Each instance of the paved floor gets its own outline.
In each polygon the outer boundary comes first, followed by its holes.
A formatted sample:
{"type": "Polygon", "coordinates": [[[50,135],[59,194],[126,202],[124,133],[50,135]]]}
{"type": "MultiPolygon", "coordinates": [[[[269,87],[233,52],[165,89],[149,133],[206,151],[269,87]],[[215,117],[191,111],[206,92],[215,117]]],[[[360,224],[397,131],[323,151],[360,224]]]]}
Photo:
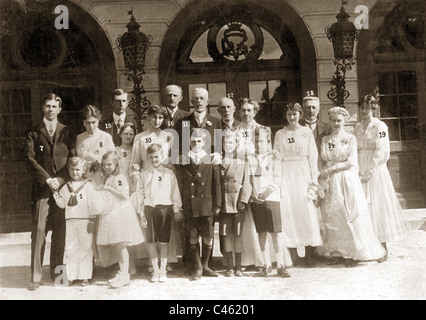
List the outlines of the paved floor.
{"type": "MultiPolygon", "coordinates": [[[[182,269],[178,263],[173,274],[169,274],[169,281],[165,283],[150,283],[146,267],[138,267],[139,274],[133,278],[129,286],[118,289],[111,289],[106,285],[107,275],[100,270],[91,285],[85,288],[78,286],[66,287],[54,286],[53,282],[48,280],[35,293],[27,290],[30,272],[29,264],[30,250],[28,238],[30,234],[18,234],[0,235],[0,300],[39,300],[43,299],[101,300],[105,299],[112,300],[134,299],[149,300],[229,300],[233,299],[240,300],[326,299],[374,299],[421,300],[426,299],[426,230],[424,221],[417,224],[415,229],[408,238],[401,242],[388,244],[390,255],[387,262],[380,264],[373,262],[362,263],[356,268],[347,268],[342,265],[329,266],[323,261],[314,268],[290,268],[291,278],[284,279],[276,276],[276,270],[270,277],[264,278],[257,277],[255,272],[246,272],[244,278],[225,278],[221,269],[220,256],[215,257],[221,278],[204,278],[195,282],[184,276],[182,269]]],[[[44,278],[49,279],[48,265],[44,267],[44,278]]]]}

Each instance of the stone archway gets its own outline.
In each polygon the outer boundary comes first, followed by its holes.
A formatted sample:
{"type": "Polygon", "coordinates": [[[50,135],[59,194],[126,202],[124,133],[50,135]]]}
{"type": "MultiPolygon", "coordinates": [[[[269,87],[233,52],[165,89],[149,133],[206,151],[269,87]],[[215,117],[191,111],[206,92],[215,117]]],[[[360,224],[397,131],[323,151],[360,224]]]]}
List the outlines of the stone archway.
{"type": "MultiPolygon", "coordinates": [[[[223,85],[223,91],[236,93],[236,98],[250,94],[249,83],[242,83],[249,80],[253,86],[255,82],[265,81],[264,91],[269,89],[268,81],[276,81],[277,87],[288,87],[283,101],[290,100],[300,102],[304,92],[317,88],[317,73],[315,49],[310,33],[301,17],[289,5],[282,1],[271,0],[264,4],[255,4],[251,1],[240,0],[231,2],[222,0],[210,2],[196,0],[189,3],[174,19],[163,40],[159,63],[160,84],[161,90],[168,84],[175,82],[184,86],[184,97],[183,108],[188,108],[188,82],[210,85],[206,82],[215,82],[216,86],[223,85]],[[219,51],[211,54],[214,58],[212,63],[196,64],[191,61],[189,52],[201,34],[210,28],[217,31],[220,23],[232,22],[233,20],[247,23],[246,30],[251,23],[255,25],[252,29],[256,38],[256,27],[258,25],[275,39],[282,50],[283,55],[276,60],[251,59],[246,63],[225,61],[223,57],[218,57],[219,51]]],[[[211,42],[208,49],[209,53],[213,52],[211,42]]]]}
{"type": "Polygon", "coordinates": [[[1,195],[0,222],[0,232],[16,232],[29,230],[31,221],[30,199],[31,183],[25,168],[25,135],[27,130],[42,121],[41,104],[44,95],[49,92],[54,92],[60,95],[63,101],[61,121],[74,127],[78,134],[82,127],[79,112],[84,105],[90,103],[100,107],[109,106],[111,92],[116,86],[117,77],[112,47],[103,29],[92,16],[83,9],[69,0],[25,1],[3,0],[0,7],[2,27],[0,31],[0,63],[2,67],[0,71],[0,174],[2,178],[0,184],[1,195]],[[54,22],[56,17],[53,13],[54,8],[59,4],[67,6],[69,10],[69,30],[56,30],[54,22]]]}

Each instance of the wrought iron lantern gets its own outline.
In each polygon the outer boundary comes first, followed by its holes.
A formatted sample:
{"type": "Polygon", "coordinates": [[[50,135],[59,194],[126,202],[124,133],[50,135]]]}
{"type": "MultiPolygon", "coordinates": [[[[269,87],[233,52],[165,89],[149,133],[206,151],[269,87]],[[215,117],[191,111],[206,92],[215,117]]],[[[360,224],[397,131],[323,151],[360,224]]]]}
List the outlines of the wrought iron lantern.
{"type": "Polygon", "coordinates": [[[151,103],[145,96],[146,91],[145,90],[142,83],[145,65],[145,60],[147,51],[152,42],[152,35],[147,35],[139,30],[140,26],[136,21],[133,14],[133,8],[127,13],[131,16],[130,21],[127,25],[127,32],[117,37],[117,46],[123,53],[125,66],[128,71],[124,74],[127,76],[128,80],[134,83],[133,91],[132,92],[133,96],[129,104],[130,109],[135,112],[138,125],[138,131],[142,132],[142,126],[141,121],[143,113],[148,109],[151,103]]]}
{"type": "Polygon", "coordinates": [[[331,82],[330,82],[333,86],[326,96],[338,106],[344,107],[344,102],[350,95],[349,91],[346,88],[346,80],[345,78],[346,72],[352,70],[352,65],[354,65],[353,59],[354,43],[358,38],[360,30],[357,29],[353,23],[348,20],[350,16],[345,10],[344,5],[346,5],[348,1],[343,0],[340,11],[336,17],[337,21],[330,27],[326,27],[325,31],[329,40],[332,42],[334,54],[334,64],[336,67],[336,71],[331,82]]]}

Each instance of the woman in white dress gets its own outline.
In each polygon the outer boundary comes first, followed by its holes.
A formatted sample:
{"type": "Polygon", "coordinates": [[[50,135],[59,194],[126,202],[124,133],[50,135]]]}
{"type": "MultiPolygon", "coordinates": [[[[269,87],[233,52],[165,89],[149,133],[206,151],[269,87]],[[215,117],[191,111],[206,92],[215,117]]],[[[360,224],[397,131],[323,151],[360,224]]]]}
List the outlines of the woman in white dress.
{"type": "MultiPolygon", "coordinates": [[[[372,222],[375,232],[383,246],[387,250],[386,242],[401,241],[407,234],[409,228],[403,219],[403,213],[392,182],[387,166],[390,154],[390,148],[388,128],[384,122],[372,116],[378,105],[374,95],[368,95],[364,98],[364,102],[360,107],[362,121],[355,126],[355,134],[357,138],[358,146],[359,173],[364,191],[369,205],[372,222]]],[[[387,254],[386,255],[380,262],[386,260],[387,254]]]]}
{"type": "Polygon", "coordinates": [[[333,133],[322,138],[319,183],[325,194],[322,204],[325,226],[325,234],[324,245],[325,255],[333,258],[329,264],[343,262],[349,267],[356,265],[358,261],[377,260],[385,256],[386,252],[375,234],[371,221],[369,209],[358,174],[358,158],[356,137],[352,134],[347,133],[344,129],[344,123],[350,117],[346,109],[339,107],[334,107],[328,111],[330,122],[333,133]]]}
{"type": "MultiPolygon", "coordinates": [[[[318,151],[316,145],[314,136],[311,129],[300,125],[299,120],[303,113],[301,105],[297,103],[287,105],[286,117],[289,124],[284,128],[278,131],[275,136],[274,147],[282,156],[282,167],[281,200],[284,243],[286,247],[291,248],[316,247],[322,245],[322,241],[318,216],[317,209],[313,201],[315,197],[314,195],[318,185],[317,181],[318,173],[318,151]]],[[[314,249],[309,248],[306,252],[306,258],[307,266],[313,266],[313,257],[314,249]]]]}
{"type": "Polygon", "coordinates": [[[115,150],[115,146],[111,135],[99,129],[99,122],[102,118],[102,114],[96,106],[88,105],[83,108],[83,123],[86,130],[85,132],[77,136],[76,141],[76,154],[77,156],[86,160],[89,168],[88,173],[93,179],[96,184],[99,185],[103,184],[104,180],[100,164],[101,164],[102,157],[106,152],[115,150]]]}

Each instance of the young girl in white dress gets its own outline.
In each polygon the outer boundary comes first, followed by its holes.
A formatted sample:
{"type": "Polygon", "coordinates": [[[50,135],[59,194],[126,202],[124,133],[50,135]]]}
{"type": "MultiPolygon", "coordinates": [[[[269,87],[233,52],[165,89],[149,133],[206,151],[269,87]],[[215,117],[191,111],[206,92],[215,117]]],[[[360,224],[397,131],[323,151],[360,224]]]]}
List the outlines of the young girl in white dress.
{"type": "MultiPolygon", "coordinates": [[[[100,215],[97,239],[97,243],[98,247],[107,246],[118,254],[120,258],[119,264],[120,266],[120,271],[114,279],[110,280],[111,287],[116,288],[130,284],[129,263],[129,255],[127,247],[140,244],[144,241],[140,223],[134,208],[130,201],[129,194],[129,186],[126,177],[120,171],[119,164],[120,156],[114,151],[109,151],[102,158],[102,171],[106,177],[105,183],[98,188],[101,192],[107,192],[109,197],[112,197],[113,203],[111,210],[105,215],[100,215]]],[[[100,259],[102,263],[102,254],[100,254],[100,259]]],[[[100,253],[104,251],[99,250],[100,253]]]]}
{"type": "MultiPolygon", "coordinates": [[[[409,228],[403,218],[403,212],[396,194],[387,166],[387,162],[390,156],[390,148],[388,128],[384,122],[372,116],[378,105],[374,95],[368,95],[364,98],[364,102],[360,107],[362,121],[356,125],[355,129],[358,145],[358,151],[359,173],[364,191],[369,205],[372,221],[375,232],[383,246],[387,249],[386,243],[393,241],[400,241],[407,235],[409,228]]],[[[379,260],[379,262],[386,260],[387,254],[384,258],[379,260]]]]}
{"type": "Polygon", "coordinates": [[[356,137],[352,134],[347,133],[344,129],[345,120],[350,117],[345,108],[335,107],[329,110],[330,123],[333,132],[322,139],[319,183],[321,188],[325,192],[322,204],[322,211],[326,228],[325,232],[324,247],[325,255],[333,258],[329,264],[343,262],[350,267],[356,265],[358,260],[364,261],[369,260],[377,260],[385,256],[386,252],[375,234],[371,221],[369,209],[358,174],[358,158],[356,137]]]}
{"type": "MultiPolygon", "coordinates": [[[[135,193],[135,186],[130,176],[130,167],[131,159],[133,148],[134,139],[136,135],[136,127],[131,123],[125,123],[121,128],[119,132],[122,141],[121,145],[116,147],[116,151],[120,158],[119,165],[120,171],[126,178],[128,182],[129,186],[129,192],[132,203],[136,210],[137,202],[135,193]]],[[[145,243],[140,245],[128,247],[129,255],[129,272],[132,277],[137,274],[136,261],[138,259],[147,258],[148,254],[145,243]]],[[[145,229],[142,229],[143,234],[145,229]]]]}
{"type": "Polygon", "coordinates": [[[102,118],[102,114],[96,106],[88,105],[83,108],[83,123],[86,130],[85,132],[77,136],[76,141],[76,155],[81,158],[87,161],[88,170],[87,171],[85,177],[91,177],[97,185],[103,184],[104,177],[102,175],[100,164],[103,156],[106,152],[115,150],[115,146],[111,135],[103,131],[98,128],[99,122],[102,118]]]}
{"type": "MultiPolygon", "coordinates": [[[[284,128],[278,131],[275,136],[274,147],[282,156],[281,204],[284,242],[287,248],[317,247],[322,245],[322,241],[318,216],[317,209],[313,201],[314,197],[313,194],[318,185],[318,152],[314,136],[311,129],[300,125],[299,120],[303,112],[300,104],[294,103],[287,106],[286,118],[289,124],[284,128]]],[[[312,267],[313,263],[312,250],[306,250],[307,265],[312,267]]]]}
{"type": "Polygon", "coordinates": [[[116,147],[116,151],[120,157],[120,162],[119,160],[120,167],[120,171],[126,178],[129,184],[129,190],[131,195],[135,191],[135,187],[133,181],[130,176],[130,171],[131,155],[132,157],[134,139],[136,135],[136,127],[131,123],[125,123],[121,128],[119,132],[120,137],[122,142],[121,145],[116,147]]]}

